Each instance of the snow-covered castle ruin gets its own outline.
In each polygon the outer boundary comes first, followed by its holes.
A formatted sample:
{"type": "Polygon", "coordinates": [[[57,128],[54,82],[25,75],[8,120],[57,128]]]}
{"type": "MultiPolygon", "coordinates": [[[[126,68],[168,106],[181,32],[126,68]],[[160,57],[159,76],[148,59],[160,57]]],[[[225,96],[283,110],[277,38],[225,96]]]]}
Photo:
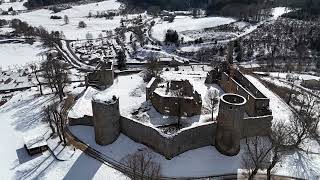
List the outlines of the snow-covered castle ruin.
{"type": "MultiPolygon", "coordinates": [[[[272,113],[269,109],[269,99],[264,96],[255,85],[250,82],[240,71],[235,68],[231,68],[224,66],[217,66],[215,69],[208,73],[206,83],[210,84],[215,83],[220,86],[225,93],[220,97],[220,100],[217,117],[207,122],[201,123],[197,125],[184,128],[172,134],[165,134],[156,126],[149,125],[131,117],[120,114],[120,105],[121,97],[117,97],[112,95],[104,95],[104,93],[98,93],[92,97],[91,101],[92,107],[92,114],[78,119],[70,119],[70,125],[85,125],[94,127],[96,143],[102,145],[107,145],[113,143],[119,136],[121,132],[135,141],[145,145],[169,159],[189,150],[211,145],[215,146],[221,153],[230,156],[238,154],[240,149],[240,140],[247,137],[268,135],[271,129],[272,113]]],[[[188,80],[174,81],[161,80],[158,78],[153,78],[146,87],[146,101],[151,103],[155,110],[164,116],[178,116],[191,117],[200,116],[203,108],[201,94],[194,90],[193,86],[188,80]]]]}

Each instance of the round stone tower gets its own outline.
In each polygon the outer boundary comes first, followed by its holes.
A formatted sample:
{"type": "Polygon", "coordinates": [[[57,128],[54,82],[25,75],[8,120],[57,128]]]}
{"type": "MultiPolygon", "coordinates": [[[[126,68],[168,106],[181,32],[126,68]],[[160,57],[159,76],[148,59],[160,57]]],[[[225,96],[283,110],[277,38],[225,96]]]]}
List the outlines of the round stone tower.
{"type": "Polygon", "coordinates": [[[242,126],[242,122],[244,117],[246,100],[245,98],[239,95],[235,94],[223,94],[220,99],[219,111],[217,119],[217,129],[215,141],[215,145],[218,150],[223,154],[230,156],[237,155],[240,150],[240,143],[242,126]]]}
{"type": "Polygon", "coordinates": [[[119,104],[119,100],[116,96],[108,97],[104,97],[104,96],[99,94],[99,95],[93,97],[92,102],[93,118],[93,122],[95,134],[95,139],[97,144],[102,145],[107,145],[113,143],[118,137],[120,133],[120,117],[119,104]]]}

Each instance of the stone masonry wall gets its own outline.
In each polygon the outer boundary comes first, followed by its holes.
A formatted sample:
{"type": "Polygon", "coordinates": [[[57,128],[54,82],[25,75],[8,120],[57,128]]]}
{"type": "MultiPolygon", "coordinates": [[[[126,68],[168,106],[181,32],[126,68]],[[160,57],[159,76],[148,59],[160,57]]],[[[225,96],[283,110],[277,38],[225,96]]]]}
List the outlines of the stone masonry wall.
{"type": "Polygon", "coordinates": [[[93,118],[93,122],[95,134],[95,139],[98,145],[107,145],[112,143],[117,139],[120,134],[120,124],[119,120],[120,118],[119,103],[119,99],[113,102],[109,102],[105,103],[106,102],[95,101],[93,98],[92,102],[93,118]]]}
{"type": "Polygon", "coordinates": [[[167,137],[160,132],[156,129],[152,128],[134,120],[123,117],[122,116],[120,120],[121,126],[121,132],[135,141],[146,145],[154,150],[159,153],[163,155],[168,159],[170,159],[177,155],[190,150],[210,145],[214,145],[215,133],[216,127],[216,123],[212,122],[207,124],[192,128],[191,128],[178,132],[178,134],[174,136],[169,136],[167,137]]]}
{"type": "Polygon", "coordinates": [[[262,93],[261,92],[255,85],[254,85],[239,71],[235,71],[235,75],[234,77],[236,81],[242,85],[242,86],[250,91],[250,93],[254,95],[254,97],[259,98],[268,98],[262,93]]]}
{"type": "Polygon", "coordinates": [[[80,125],[87,126],[93,126],[93,117],[91,116],[83,116],[85,117],[77,118],[69,118],[69,125],[72,126],[80,125]]]}
{"type": "Polygon", "coordinates": [[[87,80],[89,84],[93,83],[93,84],[97,83],[97,85],[101,86],[112,85],[114,80],[114,74],[113,70],[97,70],[93,72],[88,74],[87,80]]]}
{"type": "MultiPolygon", "coordinates": [[[[258,98],[256,97],[239,83],[225,73],[223,73],[221,79],[219,83],[221,87],[225,92],[238,94],[246,98],[247,102],[245,108],[248,115],[252,117],[266,115],[266,114],[270,114],[272,113],[266,110],[260,110],[263,109],[267,109],[267,108],[269,104],[269,99],[267,98],[258,98]]],[[[249,86],[254,87],[253,83],[249,86]]],[[[256,92],[256,94],[259,94],[260,90],[259,92],[256,92]]],[[[245,81],[244,79],[243,82],[245,81]]]]}
{"type": "Polygon", "coordinates": [[[188,116],[192,116],[201,114],[202,103],[198,101],[195,100],[197,99],[192,99],[180,97],[163,97],[157,94],[158,93],[153,93],[152,97],[151,98],[152,103],[155,109],[162,114],[164,114],[174,116],[178,116],[178,108],[180,108],[182,113],[182,114],[186,114],[188,116]],[[177,103],[181,103],[179,107],[177,103]]]}
{"type": "MultiPolygon", "coordinates": [[[[186,130],[181,131],[176,135],[172,137],[163,135],[163,134],[153,127],[147,126],[137,121],[121,116],[120,119],[120,128],[121,132],[130,138],[139,143],[144,144],[160,154],[164,155],[168,160],[186,151],[211,145],[215,145],[215,141],[217,124],[214,122],[208,123],[197,127],[185,129],[186,130]]],[[[249,137],[258,136],[262,136],[267,135],[271,128],[272,116],[263,116],[261,117],[256,117],[244,118],[243,123],[242,138],[249,137]]],[[[74,123],[70,124],[71,126],[78,125],[93,126],[93,117],[88,116],[84,119],[81,118],[74,123]]],[[[73,122],[70,119],[69,122],[73,122]]]]}
{"type": "Polygon", "coordinates": [[[266,116],[245,118],[243,121],[242,137],[243,138],[247,137],[260,136],[265,136],[269,134],[271,130],[273,116],[272,115],[268,115],[266,116]]]}

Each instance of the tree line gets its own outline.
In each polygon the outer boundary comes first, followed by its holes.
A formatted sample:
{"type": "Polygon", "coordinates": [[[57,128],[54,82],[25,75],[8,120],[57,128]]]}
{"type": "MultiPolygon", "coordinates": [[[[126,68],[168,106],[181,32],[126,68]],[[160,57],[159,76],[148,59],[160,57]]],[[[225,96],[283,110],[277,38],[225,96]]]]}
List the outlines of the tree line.
{"type": "Polygon", "coordinates": [[[60,38],[61,39],[65,37],[63,33],[64,32],[54,31],[48,32],[45,28],[41,26],[39,27],[34,27],[30,25],[26,22],[22,21],[19,19],[14,19],[9,22],[10,27],[14,29],[14,35],[23,36],[27,37],[25,38],[30,38],[39,37],[44,47],[48,47],[50,48],[55,46],[56,45],[61,46],[60,38]]]}
{"type": "Polygon", "coordinates": [[[76,2],[81,1],[79,0],[28,0],[28,1],[23,4],[23,5],[29,9],[37,8],[39,7],[52,5],[65,3],[76,2]]]}

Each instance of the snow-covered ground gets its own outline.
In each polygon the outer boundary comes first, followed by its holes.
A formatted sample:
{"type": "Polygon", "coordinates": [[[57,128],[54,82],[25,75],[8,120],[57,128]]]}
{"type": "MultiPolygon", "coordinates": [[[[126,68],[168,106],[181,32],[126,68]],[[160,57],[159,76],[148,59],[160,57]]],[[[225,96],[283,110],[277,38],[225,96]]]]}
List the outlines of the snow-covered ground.
{"type": "Polygon", "coordinates": [[[26,135],[31,135],[48,137],[49,131],[48,124],[42,121],[43,114],[41,113],[41,109],[50,103],[50,102],[54,97],[50,95],[39,97],[34,90],[33,90],[16,93],[10,101],[0,108],[0,129],[1,133],[0,140],[2,143],[0,150],[0,179],[83,179],[126,179],[126,176],[119,172],[89,157],[79,150],[74,151],[72,147],[66,147],[64,148],[60,145],[56,144],[57,138],[48,140],[48,145],[53,149],[55,154],[60,158],[67,161],[57,161],[48,151],[39,156],[29,156],[23,146],[24,144],[23,137],[26,135]]]}
{"type": "Polygon", "coordinates": [[[284,14],[285,14],[291,11],[289,8],[285,7],[275,7],[277,8],[273,8],[272,11],[272,15],[273,15],[272,19],[276,19],[283,15],[284,14]]]}
{"type": "Polygon", "coordinates": [[[25,43],[6,43],[4,44],[0,43],[0,68],[1,66],[3,70],[9,69],[7,68],[14,68],[15,65],[20,66],[26,65],[27,63],[38,62],[40,61],[42,57],[41,56],[45,50],[41,47],[41,43],[40,42],[36,42],[32,45],[25,43]]]}
{"type": "Polygon", "coordinates": [[[119,9],[121,4],[115,0],[107,0],[101,2],[82,5],[74,6],[71,8],[54,14],[52,11],[46,9],[42,9],[20,14],[14,16],[8,15],[7,16],[1,15],[0,16],[1,19],[8,19],[6,20],[17,18],[27,22],[31,25],[36,26],[36,27],[41,26],[45,28],[50,31],[63,31],[63,32],[67,39],[85,39],[88,32],[92,34],[95,39],[101,32],[105,37],[105,34],[101,31],[110,30],[114,30],[115,28],[120,26],[120,19],[124,17],[118,16],[114,17],[111,21],[104,18],[87,18],[89,12],[94,14],[98,11],[114,10],[119,9]],[[79,21],[83,21],[87,24],[87,28],[78,28],[79,21]],[[53,20],[49,17],[53,15],[60,16],[62,17],[62,19],[57,20],[53,20]],[[64,15],[67,15],[69,18],[69,24],[65,24],[63,19],[64,15]]]}
{"type": "MultiPolygon", "coordinates": [[[[283,79],[287,79],[287,77],[293,78],[299,80],[312,80],[312,79],[316,80],[320,80],[320,77],[318,76],[311,75],[307,74],[289,73],[273,72],[270,72],[266,73],[271,77],[279,78],[283,79]]],[[[265,72],[256,72],[254,73],[261,74],[266,74],[265,72]]]]}
{"type": "MultiPolygon", "coordinates": [[[[225,156],[220,153],[212,146],[209,146],[197,149],[186,152],[170,160],[165,159],[163,156],[150,150],[152,153],[154,160],[160,163],[161,167],[161,175],[169,177],[199,177],[215,175],[228,174],[236,174],[238,171],[238,169],[241,165],[241,153],[236,156],[232,157],[225,156]]],[[[135,142],[126,136],[122,134],[119,137],[113,144],[106,146],[100,146],[95,143],[94,135],[94,131],[93,127],[78,126],[70,127],[71,131],[80,139],[95,149],[112,158],[117,161],[121,162],[128,154],[133,154],[138,151],[147,149],[149,148],[141,144],[135,142]]]]}
{"type": "Polygon", "coordinates": [[[138,74],[134,74],[136,75],[131,75],[119,76],[114,80],[114,84],[105,90],[101,92],[92,88],[89,88],[84,95],[80,98],[72,109],[69,113],[69,117],[76,118],[80,118],[85,115],[92,116],[92,107],[91,103],[92,97],[98,94],[102,96],[109,96],[115,95],[119,97],[119,101],[120,109],[121,114],[125,116],[131,116],[132,109],[137,109],[145,100],[145,91],[146,83],[144,83],[142,77],[138,74]]]}
{"type": "MultiPolygon", "coordinates": [[[[232,18],[220,17],[215,17],[197,18],[193,18],[190,16],[177,16],[173,22],[171,23],[165,21],[165,22],[159,19],[156,19],[156,23],[154,27],[152,27],[152,36],[156,39],[160,41],[164,41],[165,34],[168,29],[176,30],[178,32],[189,30],[198,30],[206,28],[213,27],[225,24],[228,24],[232,22],[237,21],[236,20],[232,18]]],[[[188,41],[188,37],[185,37],[184,41],[188,41]]]]}
{"type": "Polygon", "coordinates": [[[9,0],[4,0],[0,6],[0,10],[1,9],[5,11],[7,11],[11,6],[13,9],[14,10],[25,10],[27,9],[24,5],[23,7],[23,2],[24,4],[27,0],[18,1],[14,2],[10,2],[9,0]]]}

